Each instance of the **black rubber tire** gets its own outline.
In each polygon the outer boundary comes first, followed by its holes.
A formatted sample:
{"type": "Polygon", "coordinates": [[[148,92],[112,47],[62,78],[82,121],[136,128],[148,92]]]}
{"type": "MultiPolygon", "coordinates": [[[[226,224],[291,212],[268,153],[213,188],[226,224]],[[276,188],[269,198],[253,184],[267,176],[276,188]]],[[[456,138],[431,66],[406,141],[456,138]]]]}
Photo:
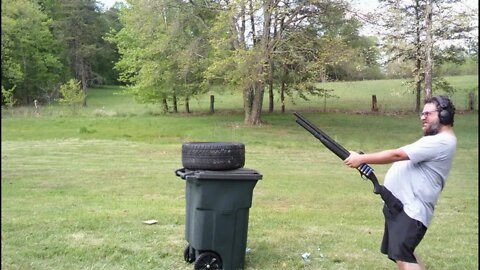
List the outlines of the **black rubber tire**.
{"type": "Polygon", "coordinates": [[[189,263],[193,263],[195,260],[195,253],[192,247],[192,251],[191,248],[188,244],[184,250],[184,258],[185,262],[189,263]]]}
{"type": "Polygon", "coordinates": [[[229,142],[190,142],[182,144],[182,164],[184,168],[192,170],[216,170],[218,171],[238,169],[243,167],[245,163],[245,147],[243,143],[229,142]]]}
{"type": "Polygon", "coordinates": [[[194,264],[194,270],[221,270],[222,268],[222,263],[220,258],[217,254],[210,252],[204,252],[199,255],[194,264]]]}

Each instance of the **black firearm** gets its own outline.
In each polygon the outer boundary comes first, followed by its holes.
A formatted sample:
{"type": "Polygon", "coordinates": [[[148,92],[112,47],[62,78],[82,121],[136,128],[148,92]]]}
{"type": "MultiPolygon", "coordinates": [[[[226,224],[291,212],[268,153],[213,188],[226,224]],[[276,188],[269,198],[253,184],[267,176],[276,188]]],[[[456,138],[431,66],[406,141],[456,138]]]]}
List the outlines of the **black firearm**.
{"type": "MultiPolygon", "coordinates": [[[[351,153],[331,138],[328,135],[299,114],[294,112],[296,118],[296,122],[301,126],[308,131],[315,137],[320,140],[320,142],[341,159],[345,160],[351,153]]],[[[374,190],[373,192],[380,195],[389,209],[392,211],[397,211],[399,212],[403,210],[403,205],[401,201],[397,198],[386,188],[382,185],[380,185],[376,176],[373,171],[375,171],[367,164],[361,164],[357,169],[360,173],[362,177],[365,177],[370,180],[373,184],[374,190]]]]}

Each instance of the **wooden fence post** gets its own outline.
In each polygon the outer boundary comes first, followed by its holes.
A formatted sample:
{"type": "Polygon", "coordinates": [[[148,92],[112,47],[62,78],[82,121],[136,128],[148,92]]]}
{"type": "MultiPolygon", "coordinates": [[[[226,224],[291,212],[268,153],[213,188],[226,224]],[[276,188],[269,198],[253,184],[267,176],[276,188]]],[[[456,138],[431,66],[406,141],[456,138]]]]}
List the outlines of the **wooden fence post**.
{"type": "Polygon", "coordinates": [[[470,92],[468,96],[468,110],[473,111],[475,106],[475,94],[474,92],[470,92]]]}
{"type": "Polygon", "coordinates": [[[214,95],[210,95],[210,113],[214,113],[214,95]]]}
{"type": "Polygon", "coordinates": [[[378,112],[377,100],[376,95],[372,95],[372,103],[371,110],[374,112],[378,112]]]}
{"type": "Polygon", "coordinates": [[[185,99],[185,109],[187,113],[191,113],[189,105],[189,99],[187,96],[185,99]]]}

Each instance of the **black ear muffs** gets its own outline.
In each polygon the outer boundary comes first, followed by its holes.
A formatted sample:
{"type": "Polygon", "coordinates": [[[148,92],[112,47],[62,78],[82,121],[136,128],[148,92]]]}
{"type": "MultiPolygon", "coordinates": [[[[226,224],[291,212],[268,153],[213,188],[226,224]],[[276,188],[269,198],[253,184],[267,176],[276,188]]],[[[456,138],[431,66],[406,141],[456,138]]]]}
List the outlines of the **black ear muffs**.
{"type": "Polygon", "coordinates": [[[441,124],[446,125],[451,125],[452,123],[452,115],[450,112],[448,103],[443,97],[439,96],[434,97],[440,108],[439,109],[439,119],[441,124]]]}

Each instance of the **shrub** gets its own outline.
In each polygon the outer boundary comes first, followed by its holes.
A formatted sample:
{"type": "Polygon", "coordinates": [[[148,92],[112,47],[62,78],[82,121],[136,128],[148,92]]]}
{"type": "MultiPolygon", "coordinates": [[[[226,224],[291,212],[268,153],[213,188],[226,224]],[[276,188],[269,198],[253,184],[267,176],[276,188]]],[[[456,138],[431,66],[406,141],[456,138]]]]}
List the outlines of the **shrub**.
{"type": "Polygon", "coordinates": [[[1,89],[3,98],[3,102],[7,108],[12,109],[16,102],[16,100],[14,97],[13,93],[16,87],[17,86],[15,86],[10,89],[6,89],[2,84],[1,89]]]}
{"type": "Polygon", "coordinates": [[[80,86],[80,82],[74,79],[70,79],[68,82],[60,86],[61,99],[57,100],[61,103],[66,104],[70,106],[73,112],[75,112],[83,103],[86,96],[80,86]]]}

